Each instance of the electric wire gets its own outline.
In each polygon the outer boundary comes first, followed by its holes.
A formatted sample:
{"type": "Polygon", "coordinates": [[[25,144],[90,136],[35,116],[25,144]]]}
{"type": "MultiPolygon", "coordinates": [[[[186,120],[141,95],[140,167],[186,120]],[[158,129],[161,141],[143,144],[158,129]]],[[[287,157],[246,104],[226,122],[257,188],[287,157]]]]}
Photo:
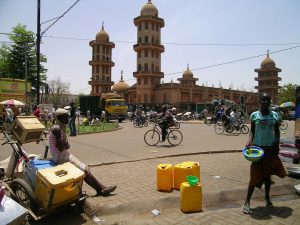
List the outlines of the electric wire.
{"type": "Polygon", "coordinates": [[[51,24],[43,31],[42,31],[41,35],[42,37],[44,33],[48,30],[57,22],[59,21],[57,20],[60,20],[63,16],[64,18],[64,15],[70,11],[80,0],[77,0],[74,4],[69,7],[61,16],[57,17],[57,19],[51,24]]]}
{"type": "MultiPolygon", "coordinates": [[[[261,54],[244,58],[242,58],[225,62],[215,64],[206,66],[193,69],[190,69],[190,71],[195,71],[200,70],[217,67],[229,64],[231,64],[235,63],[252,59],[264,56],[267,55],[264,53],[262,54],[261,54]]],[[[280,52],[287,51],[292,49],[299,48],[300,46],[299,44],[298,46],[294,46],[292,47],[269,52],[269,56],[271,54],[275,54],[280,52]]],[[[164,76],[169,76],[178,74],[182,74],[184,71],[180,71],[176,72],[168,73],[164,74],[164,76]]],[[[75,91],[74,92],[74,93],[78,93],[79,92],[87,89],[91,87],[89,87],[75,91]]],[[[125,81],[129,81],[136,80],[135,78],[132,78],[128,79],[123,80],[125,81]]]]}

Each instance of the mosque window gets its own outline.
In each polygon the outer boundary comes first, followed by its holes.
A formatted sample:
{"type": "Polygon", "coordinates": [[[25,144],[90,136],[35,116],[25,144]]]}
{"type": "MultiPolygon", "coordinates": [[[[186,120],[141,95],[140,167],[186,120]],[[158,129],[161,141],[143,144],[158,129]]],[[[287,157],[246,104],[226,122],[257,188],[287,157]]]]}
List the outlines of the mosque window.
{"type": "Polygon", "coordinates": [[[152,35],[151,39],[151,43],[154,44],[154,37],[152,35]]]}
{"type": "Polygon", "coordinates": [[[99,53],[99,45],[97,45],[97,51],[95,52],[99,53]]]}
{"type": "Polygon", "coordinates": [[[151,67],[151,71],[154,71],[154,64],[152,62],[151,67]]]}
{"type": "Polygon", "coordinates": [[[145,30],[148,30],[148,23],[146,21],[145,26],[145,30]]]}
{"type": "Polygon", "coordinates": [[[148,43],[148,36],[145,36],[145,43],[148,43]]]}
{"type": "Polygon", "coordinates": [[[141,69],[141,64],[138,64],[138,71],[142,70],[141,69]]]}
{"type": "Polygon", "coordinates": [[[147,71],[148,71],[148,64],[146,62],[144,65],[144,70],[147,71]]]}
{"type": "Polygon", "coordinates": [[[105,48],[106,47],[102,46],[102,53],[105,53],[105,48]]]}
{"type": "Polygon", "coordinates": [[[139,37],[138,42],[139,43],[143,42],[142,41],[141,37],[139,37]]]}
{"type": "Polygon", "coordinates": [[[105,60],[105,56],[103,54],[102,58],[103,62],[105,60]]]}

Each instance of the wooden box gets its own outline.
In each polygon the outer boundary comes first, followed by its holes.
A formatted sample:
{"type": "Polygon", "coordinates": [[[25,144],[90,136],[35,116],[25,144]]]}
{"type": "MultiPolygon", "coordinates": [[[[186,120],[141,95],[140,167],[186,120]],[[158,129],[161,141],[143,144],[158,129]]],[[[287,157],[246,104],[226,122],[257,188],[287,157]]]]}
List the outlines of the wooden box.
{"type": "Polygon", "coordinates": [[[22,144],[29,142],[40,140],[40,138],[42,134],[45,129],[45,126],[34,116],[17,116],[13,125],[12,131],[18,142],[22,144]]]}

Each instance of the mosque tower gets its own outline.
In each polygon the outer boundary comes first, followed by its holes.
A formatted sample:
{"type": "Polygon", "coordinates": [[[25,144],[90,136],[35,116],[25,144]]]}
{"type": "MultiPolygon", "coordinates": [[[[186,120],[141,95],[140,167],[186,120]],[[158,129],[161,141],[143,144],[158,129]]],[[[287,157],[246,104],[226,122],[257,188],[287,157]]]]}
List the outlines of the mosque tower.
{"type": "Polygon", "coordinates": [[[155,94],[155,90],[159,87],[161,78],[163,78],[164,74],[161,70],[161,55],[164,51],[164,47],[161,43],[161,28],[164,27],[164,20],[158,17],[158,11],[156,7],[152,4],[151,0],[148,0],[147,4],[145,4],[141,10],[140,15],[134,19],[134,23],[137,28],[137,44],[133,45],[134,50],[137,54],[137,71],[132,74],[137,79],[136,98],[136,103],[151,103],[158,102],[158,98],[155,94]]]}
{"type": "Polygon", "coordinates": [[[256,71],[258,73],[258,77],[255,77],[255,80],[258,81],[258,86],[255,86],[255,89],[258,89],[258,93],[264,92],[268,93],[271,97],[273,105],[274,104],[278,104],[277,98],[278,94],[278,90],[280,86],[278,85],[278,81],[281,81],[281,77],[278,76],[278,73],[282,71],[281,70],[280,68],[276,68],[275,62],[269,57],[269,51],[267,52],[267,56],[261,63],[261,68],[255,69],[255,73],[256,71]]]}
{"type": "Polygon", "coordinates": [[[96,96],[101,96],[102,93],[107,93],[111,92],[111,86],[115,83],[111,81],[111,77],[112,67],[114,66],[114,62],[112,60],[112,50],[115,46],[114,42],[109,42],[109,35],[105,32],[104,27],[102,22],[102,27],[100,31],[96,34],[96,39],[88,43],[92,48],[92,60],[88,62],[91,67],[92,65],[92,76],[91,81],[88,82],[92,87],[90,94],[96,96]]]}

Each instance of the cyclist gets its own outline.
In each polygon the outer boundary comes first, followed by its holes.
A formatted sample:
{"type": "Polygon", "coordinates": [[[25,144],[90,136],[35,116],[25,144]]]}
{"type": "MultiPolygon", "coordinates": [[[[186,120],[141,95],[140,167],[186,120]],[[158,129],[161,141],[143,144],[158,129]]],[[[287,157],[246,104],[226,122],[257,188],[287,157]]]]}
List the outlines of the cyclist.
{"type": "Polygon", "coordinates": [[[173,117],[171,113],[167,110],[167,106],[165,105],[163,105],[161,109],[162,112],[161,113],[158,118],[160,121],[159,120],[159,125],[161,129],[162,133],[162,142],[164,142],[167,134],[167,129],[170,125],[172,123],[173,117]]]}

